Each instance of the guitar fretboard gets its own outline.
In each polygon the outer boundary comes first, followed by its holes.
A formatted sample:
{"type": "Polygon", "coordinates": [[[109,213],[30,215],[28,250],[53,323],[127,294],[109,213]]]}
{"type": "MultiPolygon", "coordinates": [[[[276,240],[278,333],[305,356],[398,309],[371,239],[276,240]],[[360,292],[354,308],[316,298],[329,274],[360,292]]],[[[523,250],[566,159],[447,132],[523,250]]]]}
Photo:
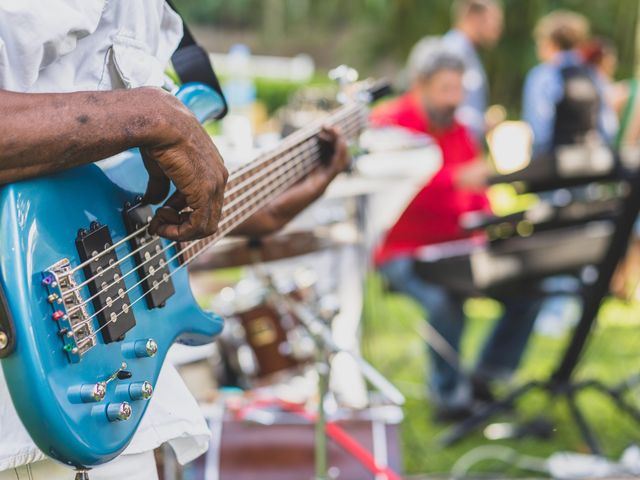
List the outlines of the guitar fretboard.
{"type": "Polygon", "coordinates": [[[353,138],[365,127],[367,111],[362,105],[356,103],[343,106],[321,121],[299,130],[288,137],[275,149],[260,156],[250,163],[231,173],[225,189],[222,213],[217,232],[208,237],[181,245],[183,252],[183,261],[187,261],[211,246],[218,240],[231,232],[256,212],[265,207],[269,202],[304,178],[322,163],[322,152],[318,137],[322,125],[336,126],[348,138],[353,138]]]}

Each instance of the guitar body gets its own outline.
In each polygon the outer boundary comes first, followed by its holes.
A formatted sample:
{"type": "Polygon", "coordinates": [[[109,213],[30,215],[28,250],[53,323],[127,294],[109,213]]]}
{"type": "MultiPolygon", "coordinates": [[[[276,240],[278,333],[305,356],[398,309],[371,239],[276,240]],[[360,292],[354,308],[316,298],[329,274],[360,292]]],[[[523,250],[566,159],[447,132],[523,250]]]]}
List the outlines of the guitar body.
{"type": "Polygon", "coordinates": [[[1,230],[0,243],[0,285],[2,289],[3,325],[13,324],[16,344],[1,362],[15,408],[34,441],[45,454],[74,467],[90,467],[113,459],[128,445],[148,406],[149,384],[155,386],[168,349],[174,341],[197,345],[209,341],[222,330],[222,319],[200,310],[191,293],[186,268],[180,268],[176,245],[168,247],[169,241],[155,238],[153,247],[162,253],[144,268],[164,257],[166,262],[154,278],[169,278],[175,293],[167,292],[163,305],[150,307],[143,282],[142,263],[132,252],[136,248],[127,240],[110,251],[117,265],[101,270],[103,275],[88,275],[84,267],[73,273],[78,296],[63,293],[73,287],[62,278],[52,277],[51,268],[65,258],[72,269],[83,262],[76,241],[83,238],[89,243],[102,242],[107,231],[114,243],[130,235],[124,218],[125,204],[134,204],[145,189],[148,176],[136,149],[98,163],[69,170],[58,174],[5,186],[0,191],[1,230]],[[69,336],[70,322],[59,315],[81,311],[66,300],[72,297],[84,304],[85,312],[77,321],[92,325],[93,341],[69,336]],[[117,266],[120,272],[115,298],[121,293],[122,281],[127,293],[117,300],[92,299],[91,285],[82,283],[95,276],[103,287],[111,284],[117,266]],[[114,308],[126,312],[100,331],[99,308],[105,308],[104,315],[114,308]],[[109,327],[129,323],[112,331],[118,338],[106,339],[109,327]],[[73,349],[83,345],[87,349],[80,354],[73,349]],[[86,229],[83,237],[78,235],[78,229],[86,229]]]}
{"type": "MultiPolygon", "coordinates": [[[[279,147],[232,173],[225,188],[221,222],[215,235],[183,245],[149,235],[146,227],[153,214],[152,207],[141,204],[139,197],[146,188],[148,176],[138,150],[127,151],[104,161],[0,188],[0,359],[15,408],[34,441],[45,454],[80,470],[107,462],[121,453],[131,440],[145,412],[168,350],[174,341],[195,345],[210,341],[223,330],[222,318],[199,309],[189,288],[186,265],[210,246],[321,165],[324,158],[316,136],[327,121],[339,127],[348,139],[356,135],[366,123],[366,109],[355,101],[336,110],[331,116],[289,136],[279,147]]],[[[224,105],[217,93],[208,87],[196,83],[183,85],[177,95],[201,122],[211,117],[224,105]]],[[[376,98],[373,90],[366,94],[367,101],[376,98]]]]}

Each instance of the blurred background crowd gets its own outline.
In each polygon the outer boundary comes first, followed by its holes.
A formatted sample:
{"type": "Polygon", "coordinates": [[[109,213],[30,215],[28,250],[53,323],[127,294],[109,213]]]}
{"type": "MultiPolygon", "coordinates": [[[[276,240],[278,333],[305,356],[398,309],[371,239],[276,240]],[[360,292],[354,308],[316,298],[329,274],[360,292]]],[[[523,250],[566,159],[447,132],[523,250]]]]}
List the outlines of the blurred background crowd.
{"type": "MultiPolygon", "coordinates": [[[[227,52],[232,45],[239,42],[248,45],[255,54],[293,56],[303,53],[310,55],[321,72],[342,63],[350,64],[364,75],[394,76],[403,68],[410,50],[421,37],[446,33],[451,26],[451,0],[437,0],[425,2],[417,0],[390,1],[380,0],[366,0],[351,2],[305,0],[299,1],[275,0],[264,1],[240,0],[232,3],[219,0],[180,0],[177,4],[191,22],[197,24],[198,39],[212,52],[227,52]]],[[[480,53],[489,78],[491,102],[504,105],[513,116],[519,113],[522,101],[521,92],[526,73],[537,61],[532,33],[538,19],[551,10],[564,8],[581,12],[589,19],[594,33],[610,38],[617,48],[620,60],[616,78],[631,78],[635,67],[637,2],[630,0],[613,0],[602,2],[595,0],[508,0],[504,2],[505,23],[502,39],[491,49],[483,49],[480,53]]]]}
{"type": "MultiPolygon", "coordinates": [[[[622,170],[633,172],[640,164],[640,102],[637,91],[640,4],[635,0],[360,0],[347,2],[334,0],[175,0],[200,42],[210,51],[232,110],[222,123],[208,126],[229,165],[240,164],[336,106],[337,86],[327,73],[356,76],[350,69],[331,70],[346,63],[363,77],[390,78],[395,97],[372,107],[371,124],[382,132],[369,142],[361,167],[329,189],[328,196],[295,223],[293,231],[351,223],[357,240],[304,258],[286,259],[268,272],[276,278],[298,276],[302,264],[307,267],[306,287],[313,283],[315,299],[341,346],[361,353],[406,396],[400,430],[404,472],[411,474],[442,474],[472,471],[487,478],[551,471],[544,460],[561,451],[586,452],[594,446],[575,422],[574,404],[534,390],[501,410],[486,428],[472,430],[463,440],[445,448],[440,440],[451,424],[469,419],[521,383],[550,378],[581,318],[588,288],[596,279],[631,183],[617,174],[622,170]],[[511,256],[511,242],[538,242],[526,268],[537,273],[535,288],[503,273],[510,268],[495,258],[511,256]],[[403,158],[384,143],[419,144],[418,156],[403,158]],[[442,258],[461,258],[464,251],[467,263],[460,274],[458,263],[438,266],[442,258]],[[450,280],[474,275],[470,289],[450,280]],[[478,265],[478,249],[496,261],[478,265]],[[402,127],[412,133],[408,138],[388,128],[402,127]]],[[[633,236],[627,255],[622,251],[608,292],[577,374],[577,379],[597,379],[613,386],[637,373],[639,363],[638,244],[633,236]]],[[[237,306],[260,290],[255,284],[263,280],[258,267],[241,268],[231,260],[213,273],[202,267],[193,277],[201,302],[240,317],[251,309],[237,306]]],[[[628,446],[640,440],[637,426],[622,415],[615,404],[589,390],[576,400],[587,421],[597,431],[606,456],[634,455],[628,446]]],[[[242,368],[242,357],[235,352],[218,382],[236,387],[257,374],[242,368]]],[[[362,407],[352,375],[333,381],[336,397],[357,409],[362,407]]],[[[181,360],[186,381],[205,391],[193,360],[181,360]]],[[[625,398],[636,407],[640,400],[631,380],[625,398]]],[[[228,334],[218,356],[236,344],[228,334]]],[[[211,393],[201,392],[199,399],[211,399],[211,393]]]]}

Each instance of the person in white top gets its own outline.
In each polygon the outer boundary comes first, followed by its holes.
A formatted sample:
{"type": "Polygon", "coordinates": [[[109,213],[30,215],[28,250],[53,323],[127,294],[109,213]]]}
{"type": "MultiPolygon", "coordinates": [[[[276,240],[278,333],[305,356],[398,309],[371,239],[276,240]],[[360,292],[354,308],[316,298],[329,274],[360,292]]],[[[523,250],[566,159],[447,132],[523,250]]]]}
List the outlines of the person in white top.
{"type": "MultiPolygon", "coordinates": [[[[179,193],[154,216],[150,227],[155,233],[171,239],[188,240],[203,237],[216,231],[228,172],[217,150],[194,116],[163,88],[173,86],[164,71],[183,34],[179,16],[162,0],[0,0],[0,182],[8,183],[103,159],[130,148],[141,147],[150,179],[144,199],[151,203],[163,202],[171,180],[179,193]],[[189,216],[178,213],[186,207],[193,209],[189,216]]],[[[196,403],[174,368],[164,365],[146,416],[128,448],[120,458],[92,471],[92,480],[121,478],[147,480],[157,478],[153,449],[169,441],[181,463],[192,460],[207,450],[209,431],[196,403]]],[[[32,442],[15,411],[0,368],[0,479],[69,479],[70,470],[46,458],[32,442]]],[[[323,193],[331,180],[349,164],[345,142],[335,129],[326,128],[320,136],[334,145],[334,155],[326,167],[320,168],[245,223],[235,233],[255,236],[272,232],[280,228],[323,193]]]]}

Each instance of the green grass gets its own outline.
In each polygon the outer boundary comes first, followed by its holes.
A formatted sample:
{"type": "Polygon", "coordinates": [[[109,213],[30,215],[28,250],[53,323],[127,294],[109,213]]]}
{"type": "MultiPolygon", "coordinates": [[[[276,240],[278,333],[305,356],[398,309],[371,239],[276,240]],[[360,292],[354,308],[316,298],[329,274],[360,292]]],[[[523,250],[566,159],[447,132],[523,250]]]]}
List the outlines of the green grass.
{"type": "MultiPolygon", "coordinates": [[[[449,472],[454,464],[463,454],[476,447],[489,444],[508,445],[523,454],[544,457],[558,451],[588,452],[570,416],[567,405],[563,400],[551,399],[544,393],[532,392],[526,395],[518,405],[519,418],[527,419],[543,415],[554,422],[556,429],[552,440],[516,440],[493,442],[486,439],[480,431],[457,445],[444,450],[435,440],[444,428],[431,422],[432,411],[423,394],[426,365],[425,347],[415,330],[424,321],[417,305],[405,297],[394,294],[382,294],[378,278],[374,276],[369,281],[365,316],[363,349],[365,356],[408,396],[402,432],[405,474],[449,472]]],[[[610,300],[602,308],[599,322],[576,376],[581,379],[598,379],[613,385],[640,370],[640,307],[610,300]]],[[[629,444],[640,441],[640,425],[635,424],[626,416],[618,412],[608,400],[596,392],[588,391],[579,396],[579,401],[596,430],[608,456],[617,458],[629,444]]],[[[552,372],[562,353],[568,338],[556,339],[536,335],[530,343],[522,366],[514,380],[515,385],[533,379],[545,379],[552,372]]],[[[467,303],[465,310],[469,318],[463,346],[463,357],[466,365],[471,366],[484,339],[500,311],[499,304],[489,300],[472,300],[467,303]]],[[[495,462],[484,462],[474,471],[481,472],[501,469],[505,466],[495,462]]],[[[628,398],[640,404],[640,397],[636,390],[628,398]]],[[[526,474],[511,467],[509,473],[515,476],[526,474]]],[[[514,421],[512,415],[494,421],[514,421]]]]}

